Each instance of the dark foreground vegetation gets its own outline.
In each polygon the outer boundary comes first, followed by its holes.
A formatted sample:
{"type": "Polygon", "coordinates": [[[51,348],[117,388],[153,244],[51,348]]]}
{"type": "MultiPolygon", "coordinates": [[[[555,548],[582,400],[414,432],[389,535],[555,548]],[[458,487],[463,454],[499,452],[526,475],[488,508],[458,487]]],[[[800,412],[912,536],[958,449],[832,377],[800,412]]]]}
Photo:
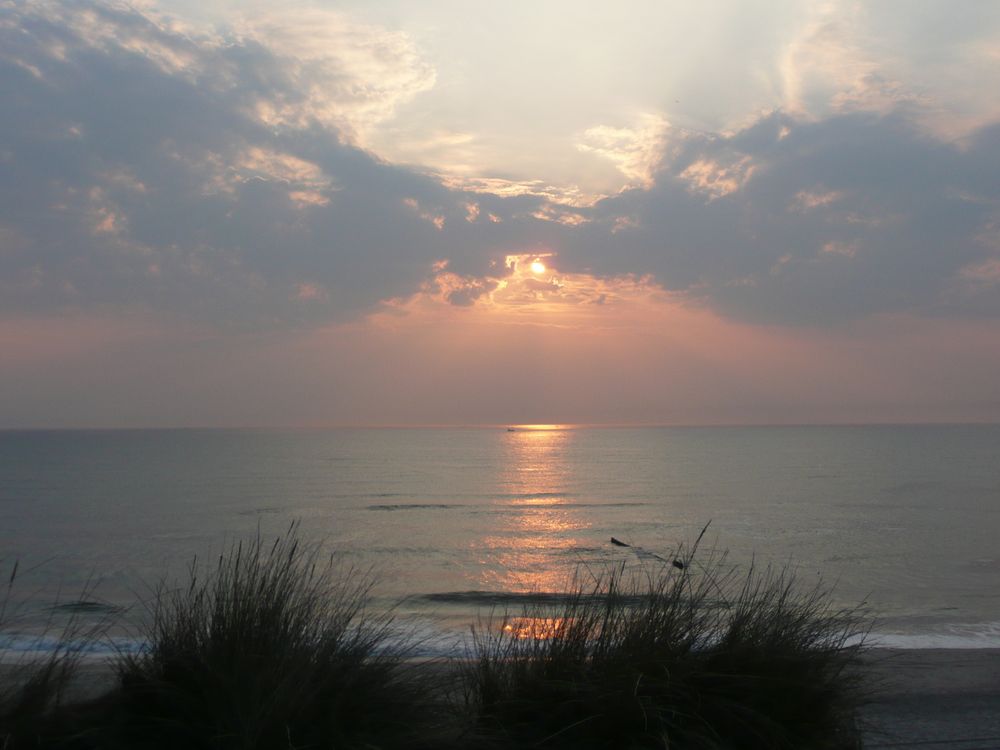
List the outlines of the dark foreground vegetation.
{"type": "Polygon", "coordinates": [[[0,688],[0,750],[31,748],[200,748],[216,750],[335,748],[698,748],[859,748],[855,716],[867,693],[857,668],[863,622],[856,611],[836,610],[823,590],[798,590],[789,571],[736,571],[715,555],[701,563],[695,549],[678,551],[677,559],[633,572],[622,567],[601,572],[580,571],[569,595],[514,615],[494,613],[475,628],[470,654],[448,662],[416,662],[397,646],[390,616],[366,610],[371,578],[321,559],[317,549],[300,543],[295,530],[267,545],[260,539],[231,548],[206,575],[193,566],[184,586],[157,588],[143,635],[149,648],[117,658],[113,687],[98,698],[71,700],[66,692],[80,661],[75,651],[58,652],[0,688]]]}

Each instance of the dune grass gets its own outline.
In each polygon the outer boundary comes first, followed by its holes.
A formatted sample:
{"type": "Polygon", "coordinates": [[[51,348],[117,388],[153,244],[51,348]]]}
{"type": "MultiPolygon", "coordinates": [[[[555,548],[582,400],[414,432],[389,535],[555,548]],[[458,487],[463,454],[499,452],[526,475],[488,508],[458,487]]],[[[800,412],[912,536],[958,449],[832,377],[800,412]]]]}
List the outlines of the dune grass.
{"type": "Polygon", "coordinates": [[[161,586],[154,597],[145,637],[149,648],[136,654],[123,654],[118,661],[120,684],[113,711],[114,735],[130,747],[234,748],[381,747],[407,742],[416,726],[421,693],[404,672],[401,652],[387,645],[391,616],[366,611],[372,580],[367,573],[340,568],[332,559],[321,560],[318,548],[302,545],[294,525],[286,535],[267,545],[259,534],[252,542],[237,544],[220,557],[214,570],[204,578],[193,565],[187,585],[174,590],[161,586]]]}
{"type": "Polygon", "coordinates": [[[852,748],[860,745],[854,717],[866,694],[857,662],[862,653],[863,620],[857,611],[836,609],[823,589],[799,590],[789,569],[740,571],[715,554],[700,561],[696,548],[639,569],[582,570],[556,605],[548,597],[517,615],[494,615],[475,628],[468,658],[442,664],[413,662],[397,647],[391,615],[370,612],[371,575],[342,567],[299,539],[296,525],[269,543],[260,536],[233,546],[206,570],[193,563],[183,584],[156,586],[140,636],[147,647],[117,656],[115,687],[99,698],[68,704],[62,698],[79,656],[66,648],[56,651],[0,697],[0,748],[146,749],[281,750],[312,748],[665,748],[675,749],[766,748],[852,748]],[[449,714],[443,704],[449,686],[462,696],[449,714]]]}
{"type": "MultiPolygon", "coordinates": [[[[57,746],[73,731],[68,728],[68,717],[71,711],[67,708],[69,688],[79,669],[83,647],[101,637],[104,631],[104,622],[100,620],[87,626],[74,615],[59,626],[53,617],[58,608],[54,606],[49,620],[41,630],[25,637],[43,641],[50,632],[59,632],[55,645],[40,658],[25,654],[10,655],[6,650],[0,653],[0,747],[4,750],[57,746]]],[[[6,579],[6,587],[0,602],[0,631],[18,630],[21,614],[14,588],[18,578],[19,564],[15,560],[6,579]]],[[[94,586],[90,581],[84,588],[79,600],[89,600],[94,586]]]]}
{"type": "Polygon", "coordinates": [[[466,667],[467,700],[477,742],[481,747],[770,749],[855,748],[861,745],[855,716],[867,693],[857,666],[864,647],[865,620],[859,611],[838,609],[823,589],[800,590],[790,569],[738,571],[713,554],[705,564],[699,563],[693,553],[633,573],[620,566],[585,581],[578,575],[570,594],[558,608],[535,606],[515,617],[493,615],[476,629],[473,650],[466,667]]]}
{"type": "MultiPolygon", "coordinates": [[[[208,571],[193,563],[186,581],[176,587],[163,582],[156,586],[137,635],[146,647],[134,652],[120,652],[114,664],[117,679],[109,693],[68,704],[61,699],[77,667],[79,652],[61,647],[41,661],[26,663],[0,696],[0,749],[29,748],[72,748],[81,750],[133,748],[184,748],[214,750],[429,747],[436,730],[437,713],[428,707],[428,677],[407,668],[405,647],[396,646],[399,634],[390,632],[391,614],[367,611],[373,579],[369,573],[341,567],[331,558],[323,558],[318,547],[302,543],[296,525],[270,543],[261,536],[230,547],[208,571]]],[[[65,637],[64,642],[79,644],[101,639],[97,631],[65,637]]]]}

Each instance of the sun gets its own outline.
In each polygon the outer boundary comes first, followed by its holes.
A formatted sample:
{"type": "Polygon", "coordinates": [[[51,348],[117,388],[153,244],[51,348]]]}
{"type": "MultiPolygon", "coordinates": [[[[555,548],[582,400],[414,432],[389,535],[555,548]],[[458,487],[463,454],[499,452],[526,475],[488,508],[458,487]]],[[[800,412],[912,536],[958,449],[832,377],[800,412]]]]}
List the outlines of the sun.
{"type": "Polygon", "coordinates": [[[530,265],[530,269],[534,274],[539,275],[545,273],[547,267],[539,260],[534,260],[530,265]]]}

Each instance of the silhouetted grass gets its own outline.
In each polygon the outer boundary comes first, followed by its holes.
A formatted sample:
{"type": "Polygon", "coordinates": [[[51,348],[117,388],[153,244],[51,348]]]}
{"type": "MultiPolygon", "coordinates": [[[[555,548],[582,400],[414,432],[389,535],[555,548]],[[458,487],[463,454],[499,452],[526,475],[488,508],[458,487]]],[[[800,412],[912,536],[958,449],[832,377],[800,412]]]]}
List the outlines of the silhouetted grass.
{"type": "MultiPolygon", "coordinates": [[[[41,642],[50,631],[57,630],[60,634],[54,646],[41,657],[28,653],[11,655],[5,651],[0,658],[0,748],[7,750],[56,746],[74,731],[68,727],[67,691],[78,670],[83,649],[104,634],[104,621],[86,626],[75,615],[60,627],[51,619],[40,632],[32,636],[41,642]]],[[[6,587],[0,602],[0,632],[17,628],[20,613],[14,594],[14,587],[18,577],[19,563],[15,562],[6,578],[6,587]]],[[[88,601],[92,585],[88,584],[80,598],[88,601]]]]}
{"type": "Polygon", "coordinates": [[[390,617],[371,614],[365,609],[372,579],[367,574],[339,568],[331,559],[321,561],[318,549],[300,543],[294,525],[286,535],[267,545],[261,537],[231,547],[206,578],[193,566],[186,586],[179,589],[158,588],[150,613],[145,652],[121,655],[118,664],[120,687],[113,699],[108,735],[126,747],[217,748],[338,748],[384,746],[408,740],[417,724],[419,693],[412,680],[403,678],[401,654],[386,646],[390,617]]]}
{"type": "Polygon", "coordinates": [[[717,556],[700,565],[692,553],[679,560],[632,574],[621,566],[585,583],[579,576],[564,604],[558,608],[532,607],[518,617],[492,617],[475,631],[474,653],[466,668],[467,699],[480,747],[620,748],[749,748],[857,748],[861,743],[854,717],[866,694],[857,668],[865,629],[859,611],[834,608],[823,589],[797,589],[792,572],[752,569],[742,577],[717,556]]]}
{"type": "Polygon", "coordinates": [[[367,611],[372,577],[340,566],[299,540],[295,526],[270,544],[261,537],[233,546],[205,573],[195,564],[181,587],[158,586],[150,602],[141,651],[118,655],[115,688],[95,699],[68,704],[62,699],[79,654],[61,646],[0,695],[0,748],[144,749],[281,750],[312,748],[723,748],[852,748],[860,744],[854,718],[865,693],[857,668],[863,630],[858,612],[837,610],[824,590],[799,590],[789,570],[738,572],[717,555],[701,562],[693,550],[633,573],[622,565],[595,576],[585,569],[558,605],[538,603],[518,616],[494,617],[475,630],[471,657],[456,664],[409,663],[392,644],[391,616],[367,611]],[[448,716],[442,707],[448,681],[465,691],[458,713],[448,716]]]}

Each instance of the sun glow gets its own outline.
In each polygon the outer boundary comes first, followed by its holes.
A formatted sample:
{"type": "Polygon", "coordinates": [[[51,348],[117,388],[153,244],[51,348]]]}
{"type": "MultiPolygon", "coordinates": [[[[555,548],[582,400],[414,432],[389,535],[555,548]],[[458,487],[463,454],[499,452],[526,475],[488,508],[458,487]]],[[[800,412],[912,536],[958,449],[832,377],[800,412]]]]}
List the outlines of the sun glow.
{"type": "MultiPolygon", "coordinates": [[[[555,253],[536,252],[506,255],[502,264],[497,258],[483,275],[463,275],[450,270],[447,258],[439,260],[430,265],[428,278],[419,293],[408,298],[395,298],[385,301],[383,309],[389,316],[378,315],[380,322],[396,325],[400,320],[398,313],[418,313],[436,309],[436,314],[444,314],[453,308],[473,309],[492,315],[504,314],[510,323],[553,324],[557,312],[560,325],[581,324],[591,325],[598,320],[604,326],[624,312],[636,313],[659,305],[668,299],[666,291],[649,277],[622,276],[602,277],[586,272],[564,272],[555,267],[555,253]]],[[[630,319],[629,328],[636,321],[630,319]]]]}

